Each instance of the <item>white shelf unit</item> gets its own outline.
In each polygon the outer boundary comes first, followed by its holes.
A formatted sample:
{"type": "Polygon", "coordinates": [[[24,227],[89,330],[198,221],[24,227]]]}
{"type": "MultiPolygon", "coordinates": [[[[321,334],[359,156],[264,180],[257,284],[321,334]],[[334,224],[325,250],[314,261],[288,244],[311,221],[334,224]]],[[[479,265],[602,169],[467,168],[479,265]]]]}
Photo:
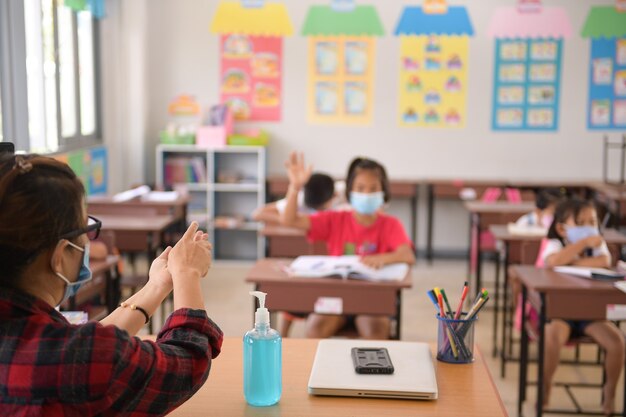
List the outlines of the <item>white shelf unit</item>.
{"type": "Polygon", "coordinates": [[[188,212],[188,221],[196,220],[208,232],[214,248],[213,252],[215,259],[255,259],[262,258],[264,254],[264,239],[258,234],[259,224],[250,220],[252,212],[265,203],[266,165],[266,151],[265,147],[247,146],[230,146],[222,148],[209,149],[188,145],[157,145],[157,184],[169,189],[178,184],[186,184],[191,196],[188,212]],[[213,220],[217,216],[235,216],[245,218],[244,222],[234,227],[216,227],[213,220]],[[222,176],[238,178],[239,182],[218,182],[222,176]],[[202,160],[203,169],[202,176],[192,172],[199,169],[202,160]],[[184,170],[185,176],[180,172],[172,174],[172,169],[184,170]],[[190,178],[204,180],[200,182],[189,182],[190,178]],[[186,158],[189,162],[186,167],[182,162],[186,158]],[[176,158],[172,161],[168,162],[168,158],[176,158]]]}

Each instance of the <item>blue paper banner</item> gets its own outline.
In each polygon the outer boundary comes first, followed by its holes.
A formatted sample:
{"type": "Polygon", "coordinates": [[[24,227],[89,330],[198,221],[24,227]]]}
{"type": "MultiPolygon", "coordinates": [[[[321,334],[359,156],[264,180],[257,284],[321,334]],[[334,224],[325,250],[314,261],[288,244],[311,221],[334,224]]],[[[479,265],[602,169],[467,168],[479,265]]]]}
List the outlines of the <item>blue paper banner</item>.
{"type": "Polygon", "coordinates": [[[597,38],[592,39],[589,78],[589,96],[587,122],[588,128],[592,130],[626,130],[626,38],[597,38]]]}

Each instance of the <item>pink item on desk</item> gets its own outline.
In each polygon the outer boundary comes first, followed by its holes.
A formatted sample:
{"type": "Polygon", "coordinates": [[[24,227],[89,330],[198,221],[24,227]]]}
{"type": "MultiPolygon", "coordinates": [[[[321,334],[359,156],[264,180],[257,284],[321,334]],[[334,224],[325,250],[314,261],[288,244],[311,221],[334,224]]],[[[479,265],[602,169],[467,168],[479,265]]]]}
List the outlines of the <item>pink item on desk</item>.
{"type": "Polygon", "coordinates": [[[484,202],[496,202],[499,198],[501,194],[501,189],[497,187],[488,187],[485,191],[481,199],[484,202]]]}

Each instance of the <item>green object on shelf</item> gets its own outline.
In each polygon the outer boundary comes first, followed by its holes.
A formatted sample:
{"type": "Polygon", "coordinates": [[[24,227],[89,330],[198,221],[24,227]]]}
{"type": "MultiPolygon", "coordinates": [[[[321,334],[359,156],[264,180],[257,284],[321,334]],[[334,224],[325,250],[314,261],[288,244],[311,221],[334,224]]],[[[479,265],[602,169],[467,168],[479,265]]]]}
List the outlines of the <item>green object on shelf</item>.
{"type": "Polygon", "coordinates": [[[251,131],[240,133],[235,133],[228,136],[228,145],[249,146],[267,146],[269,139],[269,135],[267,131],[261,130],[256,131],[251,131]]]}
{"type": "Polygon", "coordinates": [[[166,144],[195,144],[195,135],[191,134],[173,135],[166,131],[161,131],[159,136],[161,143],[166,144]]]}

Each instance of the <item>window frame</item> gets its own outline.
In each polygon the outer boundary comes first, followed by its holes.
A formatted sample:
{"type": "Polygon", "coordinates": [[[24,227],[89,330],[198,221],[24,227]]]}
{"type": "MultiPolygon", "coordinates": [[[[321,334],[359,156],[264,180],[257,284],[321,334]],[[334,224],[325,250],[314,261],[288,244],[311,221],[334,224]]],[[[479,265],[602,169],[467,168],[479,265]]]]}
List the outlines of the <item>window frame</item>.
{"type": "MultiPolygon", "coordinates": [[[[28,97],[28,87],[26,65],[26,29],[24,0],[1,0],[0,5],[0,90],[2,105],[2,124],[4,140],[14,142],[16,149],[32,151],[29,128],[28,97]]],[[[82,135],[78,32],[78,12],[72,10],[74,59],[74,81],[76,100],[76,133],[71,136],[62,136],[60,93],[60,84],[61,74],[59,64],[58,41],[59,37],[57,12],[60,0],[53,0],[54,39],[56,72],[55,77],[56,90],[57,132],[57,149],[47,149],[41,153],[61,153],[94,146],[102,144],[102,99],[100,59],[100,29],[99,20],[92,16],[94,84],[94,133],[82,135]]]]}

